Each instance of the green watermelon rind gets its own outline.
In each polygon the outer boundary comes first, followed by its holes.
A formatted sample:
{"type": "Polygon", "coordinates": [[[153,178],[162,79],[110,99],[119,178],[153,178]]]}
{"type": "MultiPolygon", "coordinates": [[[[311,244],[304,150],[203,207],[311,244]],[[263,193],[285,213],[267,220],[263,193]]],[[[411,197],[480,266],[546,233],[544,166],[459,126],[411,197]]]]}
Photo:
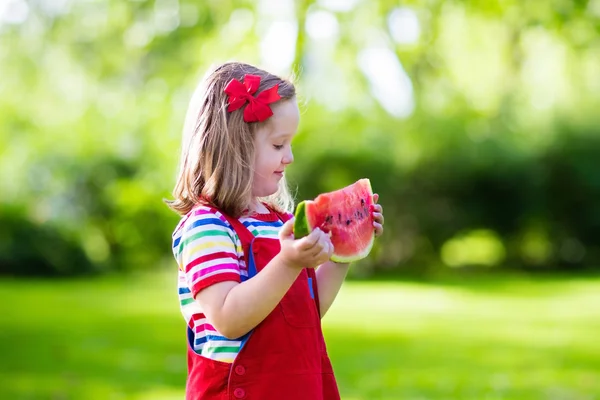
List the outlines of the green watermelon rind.
{"type": "MultiPolygon", "coordinates": [[[[312,200],[306,200],[299,203],[295,212],[294,231],[294,237],[297,239],[307,236],[313,229],[310,225],[306,216],[306,204],[312,200]]],[[[371,251],[374,244],[375,235],[374,230],[369,243],[362,252],[355,255],[346,257],[333,254],[331,260],[337,263],[351,263],[362,259],[368,256],[371,251]]],[[[362,181],[366,181],[371,198],[372,199],[373,194],[371,185],[369,179],[359,180],[362,181]]]]}
{"type": "Polygon", "coordinates": [[[306,210],[305,206],[307,201],[303,201],[298,204],[295,214],[294,226],[293,229],[295,238],[299,239],[308,235],[312,230],[309,225],[308,221],[306,217],[306,210]]]}
{"type": "Polygon", "coordinates": [[[352,257],[345,257],[339,256],[332,254],[331,260],[337,263],[348,263],[355,262],[367,257],[371,251],[374,244],[375,235],[373,234],[369,243],[363,252],[359,253],[352,257]]]}

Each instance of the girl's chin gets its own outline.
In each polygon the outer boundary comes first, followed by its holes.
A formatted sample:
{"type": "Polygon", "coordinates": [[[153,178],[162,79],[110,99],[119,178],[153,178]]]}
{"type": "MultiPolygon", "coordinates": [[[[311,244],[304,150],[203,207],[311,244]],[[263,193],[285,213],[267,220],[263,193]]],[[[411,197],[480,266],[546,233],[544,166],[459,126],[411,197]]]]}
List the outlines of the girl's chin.
{"type": "Polygon", "coordinates": [[[253,190],[253,196],[256,197],[266,197],[270,196],[274,194],[278,191],[278,186],[273,187],[275,188],[266,188],[264,187],[259,190],[253,190]]]}

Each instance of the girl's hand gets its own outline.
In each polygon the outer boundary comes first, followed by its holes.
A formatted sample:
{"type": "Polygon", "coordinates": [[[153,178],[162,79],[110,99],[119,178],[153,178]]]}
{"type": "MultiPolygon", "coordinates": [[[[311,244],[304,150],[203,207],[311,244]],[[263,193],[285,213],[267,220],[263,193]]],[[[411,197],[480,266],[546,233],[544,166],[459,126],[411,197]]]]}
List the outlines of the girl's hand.
{"type": "Polygon", "coordinates": [[[383,215],[383,210],[381,205],[377,204],[379,197],[378,193],[373,195],[374,203],[371,209],[374,221],[373,225],[375,229],[375,236],[378,237],[382,235],[383,231],[384,218],[383,215]]]}
{"type": "Polygon", "coordinates": [[[328,261],[333,253],[333,246],[331,242],[330,237],[318,228],[311,232],[308,236],[295,240],[293,233],[293,227],[294,221],[293,219],[286,222],[279,233],[279,238],[281,246],[280,256],[284,263],[295,268],[314,268],[328,261]]]}

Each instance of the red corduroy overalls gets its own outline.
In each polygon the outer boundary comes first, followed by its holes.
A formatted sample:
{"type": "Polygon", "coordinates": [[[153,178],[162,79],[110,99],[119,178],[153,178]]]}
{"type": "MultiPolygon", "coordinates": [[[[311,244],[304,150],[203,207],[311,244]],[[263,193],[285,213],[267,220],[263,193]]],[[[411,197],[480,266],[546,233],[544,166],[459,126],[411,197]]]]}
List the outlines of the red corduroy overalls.
{"type": "MultiPolygon", "coordinates": [[[[232,364],[213,360],[197,355],[188,342],[188,379],[185,400],[338,400],[340,397],[323,336],[318,308],[318,294],[314,269],[303,269],[300,275],[276,307],[245,339],[245,343],[232,364]]],[[[280,250],[279,239],[255,238],[239,220],[225,216],[238,235],[243,247],[249,278],[260,272],[264,267],[280,250]]],[[[285,222],[288,217],[277,213],[278,217],[285,222]]],[[[188,338],[193,339],[193,334],[188,331],[188,338]]]]}

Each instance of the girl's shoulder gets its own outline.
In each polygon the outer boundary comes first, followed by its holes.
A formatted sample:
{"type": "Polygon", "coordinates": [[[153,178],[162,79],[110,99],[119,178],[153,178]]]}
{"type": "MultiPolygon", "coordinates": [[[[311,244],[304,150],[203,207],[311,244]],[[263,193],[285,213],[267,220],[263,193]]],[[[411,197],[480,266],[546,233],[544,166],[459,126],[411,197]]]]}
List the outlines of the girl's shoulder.
{"type": "Polygon", "coordinates": [[[233,230],[232,226],[221,212],[215,208],[204,204],[200,204],[191,209],[186,215],[182,216],[174,232],[179,232],[197,228],[202,229],[214,229],[214,227],[218,227],[222,229],[233,230]]]}

